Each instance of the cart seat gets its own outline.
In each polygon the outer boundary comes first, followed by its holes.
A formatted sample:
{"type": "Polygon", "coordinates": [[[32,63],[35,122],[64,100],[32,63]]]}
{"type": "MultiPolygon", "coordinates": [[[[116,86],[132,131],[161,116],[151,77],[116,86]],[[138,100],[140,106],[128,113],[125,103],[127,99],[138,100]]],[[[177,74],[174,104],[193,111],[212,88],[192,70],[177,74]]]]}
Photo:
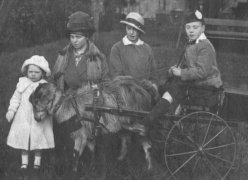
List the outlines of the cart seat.
{"type": "Polygon", "coordinates": [[[224,88],[222,87],[219,88],[214,90],[208,90],[211,92],[207,92],[207,93],[200,96],[199,95],[191,94],[189,89],[187,89],[186,96],[185,100],[180,104],[182,111],[183,114],[186,114],[197,111],[205,111],[210,112],[216,114],[218,114],[222,106],[224,98],[224,88]]]}

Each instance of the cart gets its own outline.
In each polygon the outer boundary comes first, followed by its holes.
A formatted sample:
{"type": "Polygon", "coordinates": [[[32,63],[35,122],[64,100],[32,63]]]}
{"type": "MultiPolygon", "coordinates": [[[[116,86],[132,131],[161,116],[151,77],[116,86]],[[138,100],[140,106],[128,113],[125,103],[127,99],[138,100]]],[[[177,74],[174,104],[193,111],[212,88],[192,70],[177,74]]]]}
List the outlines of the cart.
{"type": "MultiPolygon", "coordinates": [[[[177,180],[188,179],[209,179],[224,180],[232,170],[236,169],[237,143],[231,127],[237,127],[240,121],[235,119],[224,119],[225,115],[224,106],[227,104],[229,95],[241,95],[239,91],[224,90],[221,106],[221,111],[218,115],[207,111],[194,111],[188,114],[181,114],[175,115],[167,114],[162,118],[166,119],[166,128],[170,127],[167,135],[160,138],[164,145],[164,151],[163,153],[166,166],[170,174],[168,178],[177,180]]],[[[149,112],[131,110],[129,109],[121,109],[110,107],[104,107],[87,105],[85,110],[106,113],[117,114],[121,116],[143,117],[149,112]]],[[[244,90],[241,94],[248,97],[248,93],[244,90]]]]}

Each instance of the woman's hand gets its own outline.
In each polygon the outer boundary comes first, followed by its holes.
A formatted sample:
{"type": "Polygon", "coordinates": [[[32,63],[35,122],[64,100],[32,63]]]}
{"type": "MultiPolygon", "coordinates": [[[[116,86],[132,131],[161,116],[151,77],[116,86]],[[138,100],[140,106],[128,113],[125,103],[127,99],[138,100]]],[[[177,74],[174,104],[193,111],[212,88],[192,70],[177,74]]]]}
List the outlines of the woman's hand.
{"type": "Polygon", "coordinates": [[[171,71],[174,76],[176,76],[180,77],[181,75],[181,68],[179,68],[174,66],[170,68],[171,71]]]}
{"type": "Polygon", "coordinates": [[[15,113],[14,111],[10,110],[6,113],[6,119],[7,119],[9,123],[13,120],[15,113]]]}

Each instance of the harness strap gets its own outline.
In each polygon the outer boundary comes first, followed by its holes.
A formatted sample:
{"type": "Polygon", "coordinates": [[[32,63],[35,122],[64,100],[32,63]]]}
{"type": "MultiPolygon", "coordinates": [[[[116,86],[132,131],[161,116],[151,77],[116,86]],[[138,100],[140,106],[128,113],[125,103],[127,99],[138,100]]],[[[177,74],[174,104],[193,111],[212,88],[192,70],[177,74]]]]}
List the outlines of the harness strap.
{"type": "Polygon", "coordinates": [[[73,96],[71,101],[70,101],[76,113],[76,118],[72,120],[75,120],[73,121],[74,125],[74,129],[77,130],[75,129],[80,129],[82,127],[81,120],[80,122],[81,117],[79,111],[77,107],[77,103],[75,97],[76,96],[73,96]]]}
{"type": "Polygon", "coordinates": [[[93,89],[93,112],[95,121],[94,123],[93,134],[96,135],[96,129],[100,127],[98,126],[100,122],[99,123],[100,119],[100,116],[97,110],[96,111],[96,107],[98,104],[100,96],[100,92],[98,88],[99,87],[93,89]]]}
{"type": "MultiPolygon", "coordinates": [[[[81,116],[79,111],[78,108],[77,102],[75,96],[73,96],[70,102],[71,102],[72,105],[76,113],[77,120],[78,122],[85,121],[86,121],[94,123],[93,133],[92,133],[94,137],[96,134],[96,133],[95,129],[101,127],[105,129],[105,131],[109,132],[109,131],[103,124],[99,122],[100,118],[100,116],[96,108],[98,103],[99,96],[97,96],[97,99],[93,99],[93,106],[94,120],[88,118],[82,117],[81,116]]],[[[94,92],[97,94],[101,94],[98,92],[94,92]]],[[[82,127],[82,125],[80,122],[80,128],[82,127]]],[[[75,123],[75,124],[79,124],[79,123],[75,123]]],[[[99,89],[97,90],[99,91],[99,89]]]]}
{"type": "Polygon", "coordinates": [[[76,96],[72,96],[72,100],[70,101],[75,111],[78,118],[81,117],[80,114],[80,113],[77,107],[78,107],[77,104],[75,97],[76,96]]]}
{"type": "MultiPolygon", "coordinates": [[[[59,100],[54,106],[53,111],[52,113],[55,114],[58,110],[62,104],[65,98],[65,95],[62,95],[59,100]]],[[[53,102],[54,103],[54,101],[56,97],[56,92],[55,94],[54,97],[55,95],[53,102]]],[[[52,104],[52,105],[53,105],[53,104],[52,104]]]]}

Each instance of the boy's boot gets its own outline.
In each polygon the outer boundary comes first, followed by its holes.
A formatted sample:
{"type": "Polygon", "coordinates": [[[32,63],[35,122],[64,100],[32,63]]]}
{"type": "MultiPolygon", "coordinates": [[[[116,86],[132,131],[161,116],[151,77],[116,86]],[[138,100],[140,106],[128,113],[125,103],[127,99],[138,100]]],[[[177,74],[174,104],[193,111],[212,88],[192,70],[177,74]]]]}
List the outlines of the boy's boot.
{"type": "Polygon", "coordinates": [[[158,119],[160,117],[166,113],[169,112],[170,107],[170,103],[168,100],[161,98],[158,103],[154,106],[151,112],[149,112],[149,114],[141,120],[139,121],[137,121],[129,127],[129,130],[136,132],[137,132],[141,135],[145,136],[147,132],[151,129],[158,119]]]}
{"type": "Polygon", "coordinates": [[[167,90],[159,101],[153,108],[152,110],[142,121],[136,122],[133,124],[131,130],[138,132],[142,135],[145,135],[154,125],[158,119],[160,117],[165,114],[169,112],[171,107],[171,103],[177,104],[182,100],[184,95],[183,94],[182,92],[184,88],[183,88],[177,85],[179,84],[173,83],[167,88],[167,90]]]}

